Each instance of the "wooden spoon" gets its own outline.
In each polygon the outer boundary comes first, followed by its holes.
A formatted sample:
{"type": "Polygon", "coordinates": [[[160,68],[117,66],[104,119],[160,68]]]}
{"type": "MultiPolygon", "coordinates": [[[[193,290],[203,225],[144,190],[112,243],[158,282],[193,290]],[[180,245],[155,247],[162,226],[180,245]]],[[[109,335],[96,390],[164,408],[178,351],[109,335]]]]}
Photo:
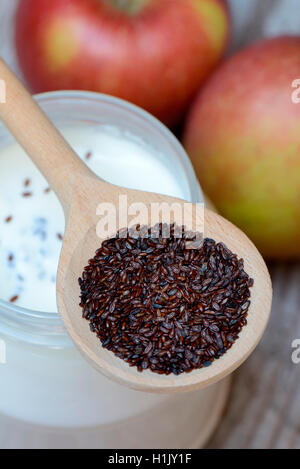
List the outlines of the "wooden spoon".
{"type": "MultiPolygon", "coordinates": [[[[99,202],[113,204],[118,211],[119,195],[127,195],[129,205],[134,202],[143,202],[149,210],[153,202],[184,203],[176,199],[156,194],[125,189],[101,181],[92,173],[73,151],[12,72],[0,60],[0,78],[6,82],[6,104],[0,104],[0,117],[4,123],[47,179],[61,201],[66,216],[66,229],[58,271],[57,290],[58,309],[67,330],[78,349],[99,371],[118,382],[139,390],[164,393],[195,390],[213,383],[223,378],[239,366],[252,352],[262,336],[268,321],[271,307],[271,283],[267,268],[260,254],[250,240],[237,228],[220,216],[206,209],[201,221],[205,223],[204,235],[224,244],[245,261],[245,271],[254,279],[254,285],[251,291],[251,305],[249,309],[248,325],[243,328],[239,338],[230,350],[208,368],[204,368],[179,375],[159,375],[148,370],[139,373],[135,367],[130,367],[111,352],[103,348],[96,335],[90,332],[89,323],[82,318],[82,311],[79,305],[79,292],[78,280],[84,268],[100,246],[103,240],[96,235],[96,227],[99,217],[96,213],[99,202]]],[[[183,224],[174,214],[171,221],[183,224]]],[[[190,210],[195,221],[194,207],[190,204],[190,210]]],[[[147,223],[148,219],[140,222],[147,223]]]]}

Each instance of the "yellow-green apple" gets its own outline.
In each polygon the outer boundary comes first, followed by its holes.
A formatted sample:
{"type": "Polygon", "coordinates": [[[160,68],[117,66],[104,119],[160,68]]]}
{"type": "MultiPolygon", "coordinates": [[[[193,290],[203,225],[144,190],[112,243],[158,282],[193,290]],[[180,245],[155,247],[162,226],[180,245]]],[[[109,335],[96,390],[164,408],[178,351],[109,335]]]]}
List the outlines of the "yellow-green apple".
{"type": "Polygon", "coordinates": [[[300,37],[281,37],[262,41],[243,50],[232,57],[216,70],[200,92],[192,108],[187,121],[184,138],[184,144],[190,155],[203,188],[222,214],[243,229],[252,239],[267,258],[280,259],[290,259],[300,256],[300,82],[300,37]]]}
{"type": "Polygon", "coordinates": [[[101,92],[117,96],[139,105],[169,124],[177,123],[186,109],[196,91],[220,59],[227,42],[229,27],[228,7],[225,0],[20,0],[16,16],[16,42],[19,61],[26,79],[34,92],[40,92],[61,89],[81,89],[101,92]]]}

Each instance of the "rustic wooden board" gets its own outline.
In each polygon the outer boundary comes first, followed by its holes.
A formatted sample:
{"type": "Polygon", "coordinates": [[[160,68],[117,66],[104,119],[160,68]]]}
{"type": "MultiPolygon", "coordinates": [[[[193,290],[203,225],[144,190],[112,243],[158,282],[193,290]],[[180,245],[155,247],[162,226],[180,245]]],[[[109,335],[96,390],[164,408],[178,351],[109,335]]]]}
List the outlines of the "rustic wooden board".
{"type": "Polygon", "coordinates": [[[293,363],[291,357],[293,340],[300,339],[300,265],[272,265],[271,270],[274,287],[274,299],[270,323],[263,339],[257,349],[243,366],[238,370],[234,376],[232,388],[224,417],[217,431],[209,445],[210,448],[287,448],[300,449],[300,366],[293,363]]]}

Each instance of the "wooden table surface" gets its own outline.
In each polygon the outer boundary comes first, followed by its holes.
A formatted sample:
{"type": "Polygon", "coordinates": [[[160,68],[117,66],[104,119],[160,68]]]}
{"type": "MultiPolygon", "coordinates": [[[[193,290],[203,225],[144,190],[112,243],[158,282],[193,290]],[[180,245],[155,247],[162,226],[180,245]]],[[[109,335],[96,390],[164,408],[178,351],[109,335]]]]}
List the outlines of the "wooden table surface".
{"type": "MultiPolygon", "coordinates": [[[[269,326],[259,346],[243,366],[234,374],[232,387],[228,403],[222,420],[215,434],[208,445],[209,448],[233,448],[237,449],[248,448],[300,448],[300,364],[296,365],[292,361],[292,342],[296,339],[300,339],[300,264],[283,265],[285,264],[270,266],[273,281],[274,293],[273,309],[269,326]]],[[[0,53],[18,74],[18,69],[12,46],[12,40],[13,30],[11,26],[11,20],[16,0],[1,0],[0,7],[0,53]]]]}
{"type": "Polygon", "coordinates": [[[300,264],[270,266],[273,283],[274,295],[271,319],[267,330],[258,348],[239,370],[234,374],[233,383],[228,403],[223,419],[209,445],[210,448],[279,448],[284,449],[289,448],[300,449],[300,365],[292,363],[292,342],[296,339],[300,339],[300,264]]]}

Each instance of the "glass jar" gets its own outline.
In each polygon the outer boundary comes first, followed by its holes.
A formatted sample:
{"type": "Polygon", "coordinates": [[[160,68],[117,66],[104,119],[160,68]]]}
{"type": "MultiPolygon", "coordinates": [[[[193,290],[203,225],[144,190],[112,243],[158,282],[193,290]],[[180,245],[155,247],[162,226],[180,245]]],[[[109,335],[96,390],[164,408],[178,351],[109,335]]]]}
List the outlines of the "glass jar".
{"type": "MultiPolygon", "coordinates": [[[[51,312],[47,313],[27,310],[0,300],[0,344],[2,360],[0,364],[0,448],[144,448],[191,447],[200,445],[210,434],[218,419],[226,397],[228,381],[219,383],[209,388],[186,395],[172,396],[141,393],[118,385],[95,371],[81,356],[71,342],[57,313],[51,312]]],[[[203,196],[188,157],[172,133],[153,117],[135,106],[112,97],[86,92],[55,92],[36,96],[39,104],[58,128],[79,124],[84,126],[113,125],[136,136],[156,150],[167,162],[169,170],[180,183],[186,200],[193,202],[203,202],[203,196]]],[[[0,125],[0,147],[3,148],[13,140],[5,128],[0,125]]]]}

